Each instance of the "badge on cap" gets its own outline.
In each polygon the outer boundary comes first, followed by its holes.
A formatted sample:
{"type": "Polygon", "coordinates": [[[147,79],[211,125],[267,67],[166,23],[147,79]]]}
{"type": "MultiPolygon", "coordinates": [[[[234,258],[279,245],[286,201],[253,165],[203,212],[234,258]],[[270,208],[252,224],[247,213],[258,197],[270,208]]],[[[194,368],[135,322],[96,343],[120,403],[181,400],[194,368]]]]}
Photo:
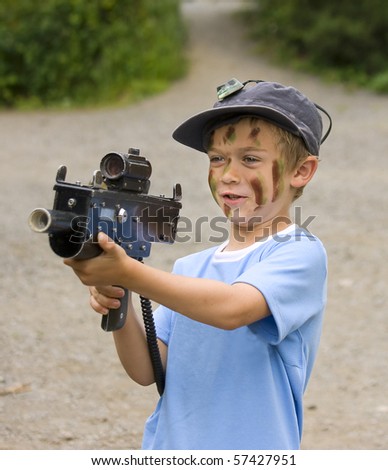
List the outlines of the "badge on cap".
{"type": "Polygon", "coordinates": [[[244,84],[242,83],[238,80],[234,78],[232,78],[232,79],[225,83],[217,87],[217,92],[218,100],[221,101],[228,96],[244,88],[244,84]]]}

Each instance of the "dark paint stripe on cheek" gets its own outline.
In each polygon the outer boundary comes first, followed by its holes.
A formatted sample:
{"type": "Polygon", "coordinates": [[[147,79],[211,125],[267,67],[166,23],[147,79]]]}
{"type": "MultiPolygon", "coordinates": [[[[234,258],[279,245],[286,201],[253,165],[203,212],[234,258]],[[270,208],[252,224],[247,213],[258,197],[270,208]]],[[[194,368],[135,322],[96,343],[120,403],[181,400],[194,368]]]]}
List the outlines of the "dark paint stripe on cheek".
{"type": "Polygon", "coordinates": [[[254,191],[255,197],[255,201],[258,206],[261,206],[263,203],[263,187],[259,179],[258,178],[251,181],[251,185],[254,191]]]}
{"type": "Polygon", "coordinates": [[[273,193],[272,202],[273,202],[278,198],[279,192],[280,171],[279,167],[279,163],[276,159],[273,163],[272,168],[273,189],[273,193]]]}

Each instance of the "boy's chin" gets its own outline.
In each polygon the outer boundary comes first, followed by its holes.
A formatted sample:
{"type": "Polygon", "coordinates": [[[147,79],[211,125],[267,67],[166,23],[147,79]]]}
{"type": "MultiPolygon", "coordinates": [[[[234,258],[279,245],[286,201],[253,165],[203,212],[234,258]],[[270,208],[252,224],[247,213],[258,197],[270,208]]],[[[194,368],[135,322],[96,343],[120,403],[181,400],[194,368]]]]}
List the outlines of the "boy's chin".
{"type": "Polygon", "coordinates": [[[236,226],[242,229],[246,229],[251,230],[258,226],[262,225],[264,221],[263,217],[259,216],[249,217],[244,217],[244,215],[233,213],[228,217],[231,223],[236,226]]]}
{"type": "Polygon", "coordinates": [[[225,214],[228,219],[232,222],[232,224],[247,228],[252,227],[256,225],[260,225],[264,222],[264,218],[259,215],[246,215],[238,209],[225,214]]]}

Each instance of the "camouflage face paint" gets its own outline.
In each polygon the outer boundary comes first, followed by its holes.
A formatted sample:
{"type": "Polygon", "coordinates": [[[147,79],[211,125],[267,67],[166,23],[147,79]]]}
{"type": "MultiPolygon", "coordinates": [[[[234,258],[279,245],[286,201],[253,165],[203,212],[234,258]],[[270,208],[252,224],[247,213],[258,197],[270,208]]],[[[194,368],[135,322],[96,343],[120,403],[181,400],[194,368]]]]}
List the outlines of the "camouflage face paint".
{"type": "Polygon", "coordinates": [[[250,181],[250,183],[253,189],[255,196],[255,201],[257,205],[259,207],[263,205],[267,202],[266,198],[264,195],[264,186],[261,180],[261,178],[258,174],[258,176],[250,181]]]}
{"type": "Polygon", "coordinates": [[[224,203],[223,210],[223,211],[225,215],[228,219],[230,219],[232,215],[232,209],[228,206],[225,204],[224,203]]]}
{"type": "Polygon", "coordinates": [[[226,131],[224,135],[223,140],[224,144],[228,143],[232,143],[236,140],[236,136],[235,127],[233,126],[229,126],[226,131]]]}
{"type": "Polygon", "coordinates": [[[283,159],[279,160],[275,160],[272,165],[273,192],[272,202],[274,202],[284,190],[284,184],[283,177],[285,169],[285,165],[283,159]]]}
{"type": "MultiPolygon", "coordinates": [[[[209,172],[208,179],[208,183],[213,197],[215,201],[219,206],[220,204],[218,200],[217,200],[216,179],[214,176],[214,173],[212,169],[209,172]]],[[[232,211],[230,207],[225,204],[224,204],[222,208],[223,211],[226,217],[229,218],[231,217],[232,211]]]]}
{"type": "Polygon", "coordinates": [[[214,173],[212,169],[210,169],[209,172],[208,179],[208,183],[213,197],[218,204],[218,202],[216,198],[216,180],[213,173],[214,173]]]}
{"type": "Polygon", "coordinates": [[[252,129],[249,135],[249,137],[250,139],[255,140],[260,132],[260,128],[258,127],[256,127],[252,129]]]}
{"type": "Polygon", "coordinates": [[[253,142],[256,146],[260,147],[260,142],[258,138],[258,136],[261,130],[260,127],[256,126],[256,120],[251,120],[251,124],[250,122],[252,128],[248,138],[253,141],[253,142]]]}
{"type": "Polygon", "coordinates": [[[222,173],[224,175],[229,171],[231,164],[231,160],[229,160],[225,166],[222,173]]]}

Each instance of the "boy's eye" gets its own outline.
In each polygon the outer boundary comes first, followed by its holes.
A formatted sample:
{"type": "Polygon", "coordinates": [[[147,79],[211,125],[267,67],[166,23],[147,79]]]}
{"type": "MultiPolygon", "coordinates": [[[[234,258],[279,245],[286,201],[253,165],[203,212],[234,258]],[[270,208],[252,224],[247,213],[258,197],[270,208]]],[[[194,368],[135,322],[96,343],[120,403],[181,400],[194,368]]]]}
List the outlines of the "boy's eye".
{"type": "Polygon", "coordinates": [[[259,158],[255,156],[250,155],[246,155],[245,157],[244,155],[243,161],[248,164],[252,164],[260,162],[260,158],[259,158]]]}
{"type": "Polygon", "coordinates": [[[209,156],[209,160],[211,164],[216,164],[223,163],[225,158],[219,155],[211,155],[213,156],[209,156]]]}

